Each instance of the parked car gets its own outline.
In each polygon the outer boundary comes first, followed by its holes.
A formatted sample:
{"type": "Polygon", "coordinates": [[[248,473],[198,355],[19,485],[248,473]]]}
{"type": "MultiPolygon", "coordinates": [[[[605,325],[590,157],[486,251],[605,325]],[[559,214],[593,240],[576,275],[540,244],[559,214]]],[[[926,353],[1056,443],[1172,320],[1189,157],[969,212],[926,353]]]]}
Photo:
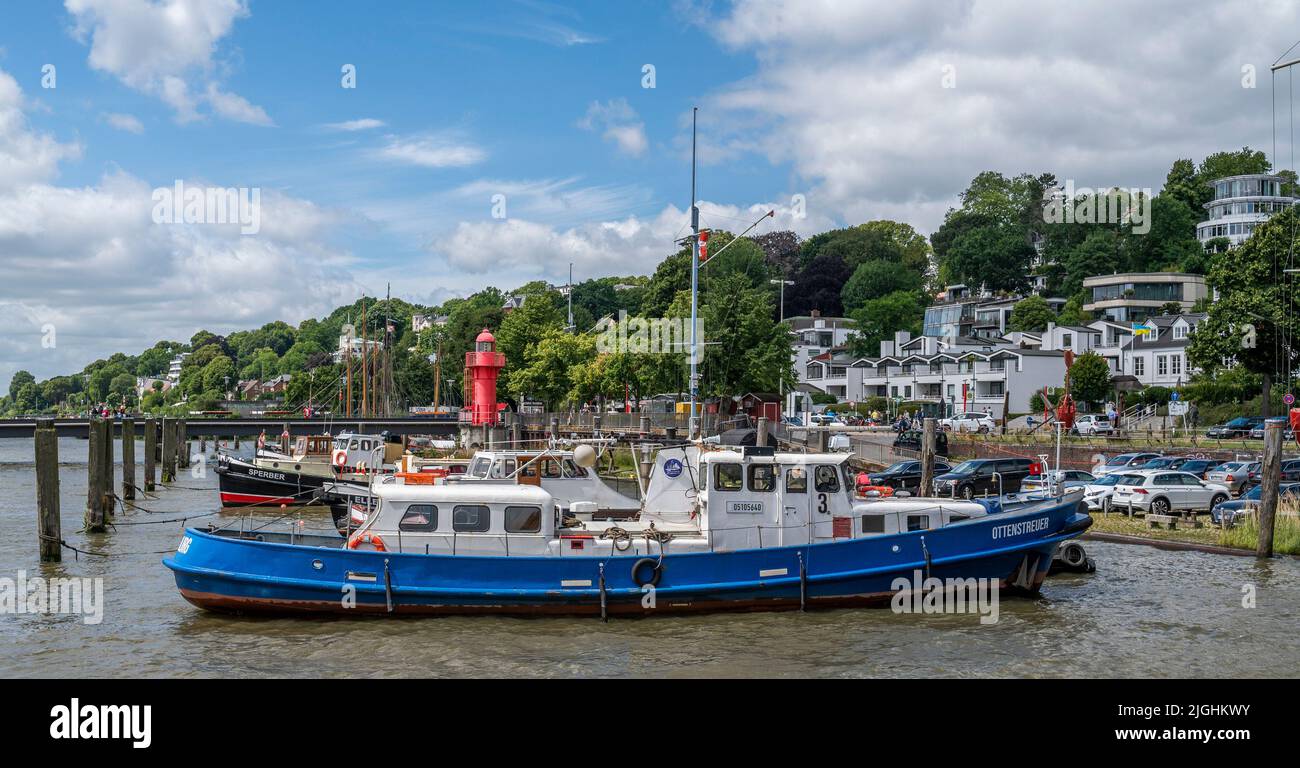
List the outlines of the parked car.
{"type": "Polygon", "coordinates": [[[1021,491],[1042,490],[1050,490],[1052,484],[1058,482],[1066,489],[1085,486],[1096,481],[1095,476],[1088,472],[1080,470],[1054,470],[1041,475],[1032,475],[1024,480],[1021,485],[1021,491]]]}
{"type": "Polygon", "coordinates": [[[1023,479],[1030,475],[1031,460],[1026,458],[1002,458],[998,459],[976,459],[963,462],[954,467],[948,472],[936,478],[936,494],[948,493],[969,499],[978,496],[1020,492],[1023,479]]]}
{"type": "Polygon", "coordinates": [[[843,425],[843,423],[834,413],[829,412],[825,413],[815,413],[810,415],[809,422],[812,425],[824,426],[837,425],[843,425]]]}
{"type": "Polygon", "coordinates": [[[1222,464],[1218,467],[1205,473],[1205,480],[1211,482],[1222,484],[1230,489],[1232,493],[1238,494],[1248,487],[1260,469],[1260,463],[1253,461],[1230,461],[1222,464]]]}
{"type": "MultiPolygon", "coordinates": [[[[1266,423],[1261,423],[1250,430],[1248,437],[1251,439],[1257,439],[1262,440],[1264,437],[1266,423]]],[[[1283,441],[1293,441],[1295,437],[1294,431],[1288,426],[1284,428],[1283,437],[1283,441]]],[[[1272,418],[1267,421],[1286,423],[1286,418],[1272,418]]]]}
{"type": "Polygon", "coordinates": [[[1125,509],[1130,508],[1143,513],[1168,514],[1172,511],[1210,511],[1215,506],[1230,499],[1229,489],[1224,485],[1202,480],[1192,473],[1158,470],[1140,470],[1135,472],[1124,473],[1123,479],[1117,484],[1111,502],[1112,508],[1125,509]]]}
{"type": "Polygon", "coordinates": [[[1243,438],[1248,436],[1253,428],[1264,423],[1263,417],[1239,417],[1220,425],[1213,426],[1207,430],[1207,437],[1222,439],[1243,438]]]}
{"type": "Polygon", "coordinates": [[[1099,477],[1115,472],[1139,469],[1150,460],[1161,457],[1160,453],[1138,452],[1136,453],[1126,453],[1117,455],[1106,461],[1102,466],[1093,469],[1093,474],[1099,477]]]}
{"type": "Polygon", "coordinates": [[[1077,417],[1071,430],[1072,433],[1081,436],[1114,433],[1114,428],[1105,415],[1086,414],[1077,417]]]}
{"type": "Polygon", "coordinates": [[[1186,459],[1180,465],[1169,467],[1171,468],[1196,474],[1204,479],[1207,472],[1219,466],[1221,462],[1217,460],[1209,459],[1186,459]]]}
{"type": "MultiPolygon", "coordinates": [[[[1262,494],[1262,485],[1257,485],[1237,499],[1225,501],[1213,507],[1211,511],[1211,520],[1216,524],[1226,523],[1231,525],[1236,517],[1248,515],[1258,507],[1262,494]]],[[[1294,501],[1300,500],[1300,483],[1283,483],[1278,487],[1282,498],[1294,501]]]]}
{"type": "Polygon", "coordinates": [[[944,431],[989,433],[997,428],[996,421],[989,414],[981,412],[962,412],[939,421],[939,425],[944,431]]]}
{"type": "MultiPolygon", "coordinates": [[[[910,430],[899,433],[892,444],[895,449],[903,449],[918,452],[922,451],[923,432],[916,430],[910,430]]],[[[936,432],[935,439],[935,451],[938,456],[947,456],[949,451],[947,437],[943,432],[936,432]]]]}
{"type": "Polygon", "coordinates": [[[1092,483],[1085,485],[1083,500],[1089,510],[1097,510],[1106,511],[1110,508],[1114,491],[1119,483],[1126,481],[1127,475],[1121,471],[1098,477],[1092,483]]]}
{"type": "MultiPolygon", "coordinates": [[[[881,472],[869,473],[868,477],[873,485],[887,486],[896,490],[904,490],[915,493],[919,490],[921,475],[921,462],[916,460],[907,460],[895,463],[881,472]]],[[[951,467],[948,462],[935,459],[934,472],[936,477],[950,471],[951,467]]]]}
{"type": "MultiPolygon", "coordinates": [[[[1280,473],[1279,480],[1283,482],[1293,482],[1300,481],[1300,458],[1282,458],[1280,465],[1280,473]]],[[[1262,481],[1262,462],[1258,462],[1258,469],[1248,476],[1247,481],[1240,491],[1243,496],[1251,489],[1260,485],[1262,481]]]]}

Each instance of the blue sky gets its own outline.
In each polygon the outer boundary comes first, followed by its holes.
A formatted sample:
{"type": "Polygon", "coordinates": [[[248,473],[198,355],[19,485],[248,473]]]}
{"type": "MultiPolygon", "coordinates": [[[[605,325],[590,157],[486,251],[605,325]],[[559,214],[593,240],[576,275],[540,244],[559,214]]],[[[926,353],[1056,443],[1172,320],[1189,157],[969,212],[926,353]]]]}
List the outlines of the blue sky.
{"type": "Polygon", "coordinates": [[[778,214],[758,229],[793,229],[802,236],[875,219],[897,219],[928,235],[979,171],[1052,172],[1080,187],[1159,187],[1172,160],[1247,145],[1270,150],[1268,65],[1300,29],[1300,6],[1280,0],[1226,4],[1109,0],[1046,9],[1032,0],[694,0],[555,3],[537,1],[352,3],[251,0],[66,0],[9,4],[0,33],[0,279],[0,385],[21,367],[42,377],[72,371],[116,351],[136,352],[162,338],[187,339],[201,327],[220,333],[280,319],[294,323],[386,288],[414,302],[435,303],[491,285],[507,289],[537,278],[562,282],[572,261],[576,278],[650,273],[688,223],[690,108],[701,107],[700,201],[706,226],[739,230],[771,208],[778,214]],[[221,224],[153,222],[151,193],[179,181],[192,185],[258,189],[262,196],[260,232],[246,235],[221,224]],[[344,64],[356,66],[356,89],[340,88],[344,64]],[[57,88],[42,88],[43,66],[56,66],[57,88]],[[646,63],[655,67],[655,88],[641,87],[646,63]],[[505,216],[492,216],[496,195],[505,196],[505,216]]]}

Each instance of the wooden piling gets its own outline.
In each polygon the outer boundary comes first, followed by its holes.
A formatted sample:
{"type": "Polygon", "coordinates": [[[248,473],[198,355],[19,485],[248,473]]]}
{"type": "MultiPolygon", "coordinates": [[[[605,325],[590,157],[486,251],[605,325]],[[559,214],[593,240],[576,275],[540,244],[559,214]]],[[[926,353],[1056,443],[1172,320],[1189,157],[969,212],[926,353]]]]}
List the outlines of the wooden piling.
{"type": "Polygon", "coordinates": [[[765,416],[761,416],[757,419],[756,446],[764,447],[768,445],[769,433],[769,419],[765,416]]]}
{"type": "Polygon", "coordinates": [[[107,438],[108,423],[101,419],[92,419],[89,424],[88,461],[87,476],[88,480],[87,503],[84,518],[85,530],[89,533],[105,532],[106,528],[105,521],[105,512],[103,507],[105,491],[104,476],[102,469],[106,454],[102,444],[107,438]]]}
{"type": "Polygon", "coordinates": [[[35,462],[38,535],[39,554],[41,562],[61,562],[60,481],[58,463],[58,442],[53,418],[37,419],[35,434],[35,462]]]}
{"type": "Polygon", "coordinates": [[[101,482],[104,492],[104,498],[103,505],[105,521],[110,522],[114,515],[116,505],[115,482],[114,441],[115,437],[114,432],[115,422],[111,418],[104,421],[105,436],[101,443],[101,447],[104,453],[103,461],[100,466],[100,471],[103,476],[101,482]]]}
{"type": "Polygon", "coordinates": [[[132,500],[136,498],[135,455],[135,432],[133,419],[127,418],[122,423],[121,433],[122,445],[122,499],[127,500],[132,500]]]}
{"type": "Polygon", "coordinates": [[[161,481],[165,484],[174,483],[176,470],[176,449],[175,445],[176,433],[174,420],[164,417],[162,421],[161,472],[161,481]]]}
{"type": "Polygon", "coordinates": [[[511,423],[511,447],[517,449],[522,447],[521,424],[517,420],[511,423]]]}
{"type": "Polygon", "coordinates": [[[157,423],[153,418],[147,418],[144,424],[144,491],[151,492],[155,490],[155,485],[157,458],[157,423]]]}
{"type": "Polygon", "coordinates": [[[186,420],[182,419],[177,421],[177,428],[178,432],[177,441],[177,445],[179,456],[178,467],[184,469],[189,468],[191,463],[191,448],[187,428],[187,424],[186,420]]]}
{"type": "Polygon", "coordinates": [[[1257,558],[1272,558],[1276,515],[1279,498],[1280,468],[1285,423],[1278,421],[1265,423],[1264,450],[1261,472],[1261,494],[1259,512],[1259,534],[1257,546],[1257,558]]]}
{"type": "Polygon", "coordinates": [[[558,439],[559,435],[559,417],[552,417],[550,421],[550,438],[553,440],[558,439]]]}
{"type": "Polygon", "coordinates": [[[929,497],[933,495],[934,464],[935,457],[936,429],[937,423],[934,417],[926,417],[923,422],[922,452],[921,456],[922,470],[918,495],[922,497],[929,497]]]}

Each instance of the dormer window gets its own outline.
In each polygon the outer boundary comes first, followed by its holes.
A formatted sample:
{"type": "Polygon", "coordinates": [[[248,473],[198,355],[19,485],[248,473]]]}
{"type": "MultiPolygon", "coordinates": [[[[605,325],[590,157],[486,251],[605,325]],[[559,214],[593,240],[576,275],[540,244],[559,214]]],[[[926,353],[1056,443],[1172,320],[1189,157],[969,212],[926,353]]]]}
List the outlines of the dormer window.
{"type": "Polygon", "coordinates": [[[1188,326],[1180,323],[1173,327],[1173,338],[1177,340],[1186,338],[1188,334],[1188,326]]]}

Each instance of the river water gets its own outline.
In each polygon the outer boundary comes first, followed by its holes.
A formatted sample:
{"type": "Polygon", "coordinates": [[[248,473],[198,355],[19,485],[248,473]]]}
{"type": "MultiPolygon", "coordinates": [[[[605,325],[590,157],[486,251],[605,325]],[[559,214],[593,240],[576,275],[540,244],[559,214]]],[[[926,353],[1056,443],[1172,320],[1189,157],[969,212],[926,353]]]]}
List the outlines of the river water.
{"type": "MultiPolygon", "coordinates": [[[[217,512],[216,474],[183,472],[175,485],[137,503],[153,512],[119,513],[117,530],[94,537],[78,533],[85,504],[87,441],[64,437],[60,442],[63,537],[78,548],[108,553],[108,557],[66,556],[61,564],[43,565],[38,562],[32,440],[0,439],[0,578],[70,576],[103,578],[105,603],[101,623],[89,624],[77,615],[0,614],[0,677],[247,677],[420,676],[569,677],[754,676],[905,677],[1296,677],[1300,668],[1300,561],[1288,558],[1262,563],[1246,558],[1094,542],[1085,545],[1099,568],[1095,574],[1050,576],[1039,599],[1003,599],[997,624],[982,625],[974,615],[897,615],[886,609],[694,616],[620,620],[486,617],[273,619],[223,616],[203,612],[182,599],[161,559],[180,539],[179,517],[217,512]],[[1254,593],[1255,607],[1243,607],[1243,589],[1254,593]]],[[[307,528],[328,528],[327,511],[303,513],[307,528]]],[[[230,514],[212,514],[191,524],[235,520],[230,514]]]]}

